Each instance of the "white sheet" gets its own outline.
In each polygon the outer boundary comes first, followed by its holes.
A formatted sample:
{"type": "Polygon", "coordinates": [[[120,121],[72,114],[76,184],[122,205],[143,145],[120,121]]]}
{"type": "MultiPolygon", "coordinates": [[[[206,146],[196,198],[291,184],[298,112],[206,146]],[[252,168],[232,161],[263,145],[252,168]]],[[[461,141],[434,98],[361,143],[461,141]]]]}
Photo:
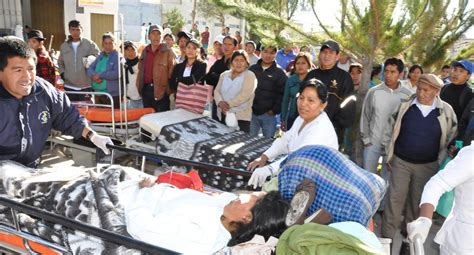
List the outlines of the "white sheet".
{"type": "Polygon", "coordinates": [[[149,132],[156,137],[158,137],[163,127],[168,125],[182,122],[203,117],[203,115],[198,114],[187,111],[183,109],[175,109],[175,110],[145,115],[141,117],[139,123],[141,128],[149,132]]]}

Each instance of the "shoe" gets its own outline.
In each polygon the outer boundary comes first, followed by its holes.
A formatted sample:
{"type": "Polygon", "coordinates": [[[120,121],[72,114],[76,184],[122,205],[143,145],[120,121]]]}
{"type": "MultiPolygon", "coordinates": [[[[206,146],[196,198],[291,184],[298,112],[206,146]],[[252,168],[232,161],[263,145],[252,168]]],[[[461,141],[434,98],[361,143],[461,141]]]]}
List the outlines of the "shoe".
{"type": "Polygon", "coordinates": [[[399,254],[402,255],[410,255],[410,243],[405,241],[402,241],[402,242],[399,254]]]}
{"type": "Polygon", "coordinates": [[[322,208],[321,208],[311,215],[304,220],[304,222],[305,224],[310,222],[324,225],[328,225],[332,220],[332,216],[326,209],[322,208]]]}
{"type": "Polygon", "coordinates": [[[313,202],[315,198],[316,192],[316,186],[313,180],[308,179],[304,179],[297,187],[294,195],[290,203],[290,208],[286,217],[285,224],[289,227],[295,225],[299,225],[303,224],[306,217],[306,213],[310,206],[313,202]]]}

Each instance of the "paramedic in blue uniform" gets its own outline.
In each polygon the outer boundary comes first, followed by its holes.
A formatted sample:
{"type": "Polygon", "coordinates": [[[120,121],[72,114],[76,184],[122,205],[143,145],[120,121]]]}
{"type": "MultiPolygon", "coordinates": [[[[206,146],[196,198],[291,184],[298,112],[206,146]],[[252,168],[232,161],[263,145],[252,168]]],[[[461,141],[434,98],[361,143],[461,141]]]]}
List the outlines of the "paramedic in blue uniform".
{"type": "Polygon", "coordinates": [[[107,154],[110,154],[105,144],[112,143],[110,138],[96,134],[87,124],[85,120],[71,104],[65,93],[59,91],[48,82],[41,78],[36,76],[36,56],[33,49],[24,42],[16,38],[9,37],[0,39],[0,156],[0,160],[13,160],[30,167],[36,167],[51,129],[59,130],[64,134],[73,136],[75,138],[83,137],[89,140],[107,154]]]}

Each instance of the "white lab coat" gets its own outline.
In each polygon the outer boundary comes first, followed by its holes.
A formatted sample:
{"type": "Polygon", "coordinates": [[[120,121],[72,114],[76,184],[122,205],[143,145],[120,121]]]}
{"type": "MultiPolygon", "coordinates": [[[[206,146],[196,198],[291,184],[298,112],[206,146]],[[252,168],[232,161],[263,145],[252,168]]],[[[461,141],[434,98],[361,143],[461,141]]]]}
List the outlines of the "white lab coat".
{"type": "Polygon", "coordinates": [[[442,246],[442,251],[446,251],[446,254],[474,254],[474,141],[473,144],[462,149],[454,159],[446,165],[444,169],[430,179],[424,188],[420,205],[426,203],[432,204],[436,208],[438,201],[442,194],[455,188],[455,197],[453,209],[436,236],[434,240],[442,246]]]}
{"type": "Polygon", "coordinates": [[[232,193],[223,193],[217,196],[212,196],[189,189],[178,189],[166,184],[159,184],[152,187],[139,189],[137,181],[128,181],[120,183],[121,190],[120,199],[124,206],[127,230],[132,237],[151,244],[185,254],[211,254],[225,248],[232,235],[225,229],[220,220],[225,205],[237,197],[232,193]]]}
{"type": "MultiPolygon", "coordinates": [[[[275,140],[270,148],[263,153],[269,158],[270,162],[281,155],[286,155],[308,145],[323,145],[338,150],[338,142],[335,130],[329,118],[325,112],[323,112],[309,123],[300,131],[300,129],[303,124],[304,120],[298,116],[291,129],[283,134],[283,136],[275,140]]],[[[279,164],[287,157],[285,157],[270,164],[270,167],[274,170],[279,169],[279,164]]]]}

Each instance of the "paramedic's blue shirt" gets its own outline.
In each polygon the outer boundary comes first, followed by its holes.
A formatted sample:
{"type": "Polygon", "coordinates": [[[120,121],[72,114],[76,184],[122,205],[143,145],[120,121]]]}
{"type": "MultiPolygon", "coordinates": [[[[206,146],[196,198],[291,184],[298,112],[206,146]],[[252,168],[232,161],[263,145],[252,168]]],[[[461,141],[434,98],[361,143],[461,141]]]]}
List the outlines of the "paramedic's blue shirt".
{"type": "Polygon", "coordinates": [[[59,91],[46,81],[37,77],[33,85],[30,95],[26,96],[19,100],[7,92],[0,83],[0,160],[13,160],[30,167],[34,166],[35,160],[39,158],[51,129],[59,130],[64,134],[79,138],[86,124],[85,120],[80,116],[78,111],[71,105],[69,100],[65,94],[59,91]]]}
{"type": "Polygon", "coordinates": [[[376,211],[386,191],[386,185],[382,178],[359,167],[354,163],[348,159],[341,153],[328,147],[322,146],[306,146],[288,156],[286,160],[281,163],[281,170],[278,176],[279,190],[285,199],[291,200],[295,192],[296,187],[305,177],[316,182],[316,196],[314,201],[308,211],[308,216],[322,207],[332,213],[333,219],[332,223],[338,222],[351,221],[358,222],[366,226],[373,215],[376,211]]]}

